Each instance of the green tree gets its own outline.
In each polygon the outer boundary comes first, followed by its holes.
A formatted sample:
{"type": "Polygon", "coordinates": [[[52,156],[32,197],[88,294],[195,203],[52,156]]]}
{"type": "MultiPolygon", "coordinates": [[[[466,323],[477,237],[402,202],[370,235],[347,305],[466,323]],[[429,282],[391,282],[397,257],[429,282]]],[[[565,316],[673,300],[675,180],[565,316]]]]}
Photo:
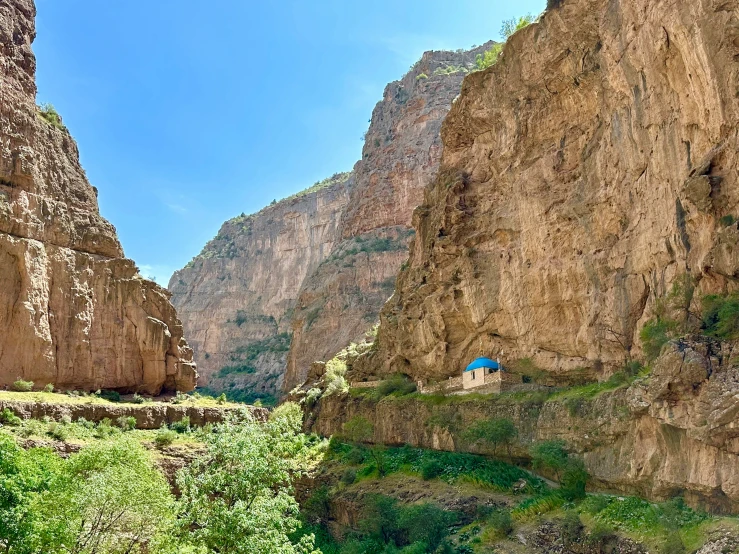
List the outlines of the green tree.
{"type": "Polygon", "coordinates": [[[401,511],[398,520],[398,524],[405,532],[410,543],[424,543],[430,552],[434,552],[449,534],[449,528],[459,521],[459,514],[444,510],[434,504],[427,503],[408,506],[401,511]]]}
{"type": "Polygon", "coordinates": [[[522,16],[503,21],[501,28],[500,35],[503,40],[506,41],[517,31],[526,27],[530,24],[534,22],[535,18],[532,14],[527,14],[522,16]]]}
{"type": "Polygon", "coordinates": [[[511,420],[506,418],[493,418],[495,419],[480,420],[471,425],[464,434],[464,438],[473,444],[479,443],[492,446],[494,456],[499,445],[505,445],[509,456],[511,453],[510,448],[513,441],[519,433],[511,420]]]}
{"type": "Polygon", "coordinates": [[[0,551],[10,554],[29,554],[34,552],[33,542],[39,522],[38,513],[34,506],[37,496],[50,488],[61,470],[62,460],[49,450],[41,449],[22,450],[9,435],[0,435],[0,551]]]}
{"type": "Polygon", "coordinates": [[[286,403],[274,411],[267,423],[256,423],[246,411],[240,418],[233,417],[206,437],[206,452],[178,474],[177,482],[182,492],[181,505],[181,522],[183,534],[189,544],[222,554],[261,554],[267,552],[276,554],[315,553],[313,534],[304,535],[294,543],[288,537],[300,527],[298,505],[293,495],[292,481],[305,473],[308,449],[306,436],[301,433],[302,413],[298,405],[286,403]]]}
{"type": "MultiPolygon", "coordinates": [[[[343,424],[343,434],[349,440],[356,443],[369,443],[374,438],[374,427],[372,423],[362,416],[355,416],[343,424]]],[[[375,463],[380,476],[386,475],[386,463],[385,448],[381,445],[374,444],[369,448],[370,454],[375,463]]]]}
{"type": "Polygon", "coordinates": [[[561,440],[550,440],[534,444],[530,449],[534,469],[549,469],[553,471],[558,481],[561,471],[567,466],[569,459],[565,442],[561,440]]]}
{"type": "Polygon", "coordinates": [[[79,554],[126,554],[161,550],[170,542],[169,535],[174,523],[175,509],[174,498],[163,475],[154,465],[148,452],[136,441],[126,438],[119,438],[114,441],[106,441],[86,447],[69,459],[55,483],[40,497],[36,507],[43,525],[39,535],[40,551],[79,554]]]}

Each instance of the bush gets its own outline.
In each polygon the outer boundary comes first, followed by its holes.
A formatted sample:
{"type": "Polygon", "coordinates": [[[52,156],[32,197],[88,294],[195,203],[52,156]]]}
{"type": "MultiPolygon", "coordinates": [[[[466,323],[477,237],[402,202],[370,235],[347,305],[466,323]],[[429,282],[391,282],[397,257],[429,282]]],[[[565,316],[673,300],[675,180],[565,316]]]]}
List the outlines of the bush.
{"type": "Polygon", "coordinates": [[[121,396],[119,392],[112,390],[102,390],[98,395],[99,397],[107,400],[113,402],[121,402],[121,396]]]}
{"type": "Polygon", "coordinates": [[[431,459],[424,463],[421,470],[421,475],[424,480],[428,480],[436,478],[442,475],[444,471],[444,467],[439,460],[431,459]]]}
{"type": "Polygon", "coordinates": [[[54,391],[54,387],[53,383],[49,383],[43,387],[43,392],[49,393],[53,393],[54,391]]]}
{"type": "Polygon", "coordinates": [[[518,434],[517,430],[511,420],[506,418],[495,418],[493,419],[475,421],[464,434],[464,438],[473,444],[480,443],[492,446],[493,450],[494,455],[499,445],[505,445],[510,456],[510,447],[512,442],[518,434]]]}
{"type": "Polygon", "coordinates": [[[733,225],[737,221],[735,217],[730,214],[725,216],[721,217],[719,221],[722,226],[727,227],[733,225]]]}
{"type": "Polygon", "coordinates": [[[21,392],[29,392],[33,390],[34,383],[31,381],[27,381],[19,379],[13,383],[12,388],[14,391],[21,392]]]}
{"type": "Polygon", "coordinates": [[[582,499],[586,497],[586,489],[587,483],[590,477],[586,470],[583,462],[579,459],[570,459],[567,464],[561,479],[561,486],[560,491],[565,499],[572,501],[582,499]]]}
{"type": "Polygon", "coordinates": [[[137,422],[135,417],[131,416],[120,416],[116,421],[118,427],[125,431],[131,431],[136,429],[137,422]]]}
{"type": "Polygon", "coordinates": [[[175,431],[176,433],[181,434],[187,433],[191,431],[190,422],[190,416],[184,416],[180,421],[174,422],[170,425],[171,430],[175,431]]]}
{"type": "Polygon", "coordinates": [[[96,438],[103,439],[107,438],[117,433],[119,431],[112,426],[110,418],[105,418],[99,422],[95,430],[94,434],[96,438]]]}
{"type": "Polygon", "coordinates": [[[60,423],[52,422],[48,424],[47,430],[47,434],[56,440],[61,441],[66,441],[69,435],[68,429],[64,425],[60,423]]]}
{"type": "Polygon", "coordinates": [[[562,536],[565,545],[571,545],[578,542],[582,536],[584,528],[579,516],[575,511],[569,511],[566,512],[561,524],[562,536]]]}
{"type": "Polygon", "coordinates": [[[349,388],[348,384],[345,378],[347,367],[345,362],[337,358],[327,361],[324,380],[326,384],[324,395],[329,396],[336,393],[341,394],[348,392],[349,388]]]}
{"type": "Polygon", "coordinates": [[[668,534],[660,550],[660,554],[684,554],[687,552],[685,546],[682,541],[678,532],[674,531],[668,534]]]}
{"type": "Polygon", "coordinates": [[[648,321],[640,332],[640,338],[644,352],[648,360],[652,361],[658,357],[663,346],[672,338],[676,331],[678,325],[673,320],[659,319],[648,321]]]}
{"type": "Polygon", "coordinates": [[[57,128],[64,128],[63,122],[61,117],[53,105],[49,103],[45,103],[39,107],[39,113],[40,117],[53,126],[57,128]]]}
{"type": "Polygon", "coordinates": [[[433,504],[427,503],[407,506],[400,510],[398,521],[399,526],[404,532],[411,544],[418,543],[424,543],[428,548],[427,552],[434,552],[449,534],[449,528],[460,520],[459,513],[447,511],[433,504]]]}
{"type": "Polygon", "coordinates": [[[135,393],[131,399],[130,402],[134,404],[143,404],[146,400],[137,393],[135,393]]]}
{"type": "Polygon", "coordinates": [[[486,536],[492,534],[494,538],[503,538],[511,534],[513,530],[513,520],[510,511],[505,509],[500,509],[495,511],[489,516],[487,521],[492,531],[487,531],[486,536]]]}
{"type": "Polygon", "coordinates": [[[164,427],[157,432],[154,440],[155,444],[158,448],[162,448],[170,445],[174,442],[177,437],[177,433],[164,427]]]}
{"type": "Polygon", "coordinates": [[[550,440],[541,442],[533,445],[530,449],[534,469],[547,469],[552,470],[558,480],[560,472],[567,466],[569,456],[565,448],[565,442],[560,440],[550,440]]]}
{"type": "Polygon", "coordinates": [[[507,41],[514,33],[528,26],[535,20],[532,14],[527,14],[518,18],[513,18],[509,20],[505,20],[502,24],[500,34],[503,39],[507,41]]]}
{"type": "Polygon", "coordinates": [[[357,471],[351,468],[347,468],[344,472],[341,478],[341,482],[346,485],[351,485],[356,481],[357,475],[357,471]]]}
{"type": "Polygon", "coordinates": [[[0,414],[0,423],[15,426],[21,425],[22,421],[20,417],[16,416],[10,409],[6,407],[0,414]]]}
{"type": "Polygon", "coordinates": [[[226,404],[227,400],[226,394],[224,393],[220,393],[222,394],[217,397],[217,403],[220,405],[226,404]]]}
{"type": "Polygon", "coordinates": [[[387,379],[382,381],[375,390],[375,395],[378,399],[389,395],[402,396],[416,392],[417,388],[416,384],[407,376],[402,374],[397,374],[387,379]]]}
{"type": "Polygon", "coordinates": [[[739,293],[736,292],[729,295],[707,295],[702,300],[703,313],[702,320],[702,329],[704,334],[718,338],[728,340],[739,338],[739,293]]]}

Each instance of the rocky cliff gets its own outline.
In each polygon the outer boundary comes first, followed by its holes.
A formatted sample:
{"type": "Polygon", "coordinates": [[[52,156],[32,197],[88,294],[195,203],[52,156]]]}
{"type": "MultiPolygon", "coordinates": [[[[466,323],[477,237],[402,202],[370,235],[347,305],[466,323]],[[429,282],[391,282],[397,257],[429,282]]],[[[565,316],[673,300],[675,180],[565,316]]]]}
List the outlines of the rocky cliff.
{"type": "Polygon", "coordinates": [[[594,377],[608,376],[630,355],[639,355],[638,333],[657,303],[684,274],[696,285],[694,302],[707,292],[735,290],[739,269],[737,215],[739,208],[736,155],[738,110],[739,4],[735,1],[676,2],[637,0],[567,0],[558,2],[535,23],[511,36],[497,65],[468,77],[442,128],[443,152],[440,170],[414,215],[415,236],[408,265],[400,274],[395,294],[382,313],[378,352],[368,365],[375,373],[402,372],[417,378],[442,378],[455,375],[475,356],[503,351],[506,359],[530,358],[539,366],[556,374],[583,367],[594,377]]]}
{"type": "Polygon", "coordinates": [[[174,303],[180,313],[202,375],[211,392],[229,391],[241,399],[269,398],[302,382],[312,361],[329,358],[352,341],[358,341],[377,321],[380,309],[392,293],[396,273],[407,256],[412,209],[422,200],[422,191],[437,170],[440,157],[440,127],[476,57],[485,47],[466,52],[427,52],[402,80],[389,84],[374,111],[364,144],[363,157],[350,174],[341,174],[251,216],[242,216],[226,223],[213,241],[185,268],[175,273],[170,283],[174,303]]]}
{"type": "Polygon", "coordinates": [[[293,320],[293,341],[289,356],[284,391],[288,391],[304,381],[312,361],[328,359],[351,342],[358,342],[378,318],[381,307],[392,294],[397,273],[407,256],[409,239],[412,235],[411,218],[414,208],[422,202],[423,191],[436,173],[441,155],[440,127],[460,89],[463,78],[474,65],[475,57],[492,44],[488,44],[466,52],[427,52],[401,80],[389,84],[374,110],[365,139],[362,158],[354,168],[356,182],[341,221],[341,241],[332,260],[322,265],[307,281],[298,299],[293,320]]]}
{"type": "Polygon", "coordinates": [[[273,398],[280,389],[290,342],[291,318],[299,291],[305,279],[331,254],[338,239],[340,218],[346,206],[353,181],[351,174],[345,173],[335,176],[294,197],[286,199],[249,216],[242,215],[226,222],[217,235],[189,265],[173,275],[169,287],[173,294],[173,301],[181,316],[205,385],[212,391],[241,391],[244,400],[273,398]]]}
{"type": "Polygon", "coordinates": [[[183,338],[183,330],[165,289],[140,277],[133,262],[125,259],[113,226],[99,215],[96,189],[89,184],[79,163],[77,146],[55,112],[41,110],[36,106],[35,59],[30,46],[35,36],[35,7],[32,0],[0,0],[0,54],[2,69],[0,84],[0,325],[0,386],[22,378],[40,384],[53,383],[61,389],[117,389],[157,393],[163,389],[191,390],[195,385],[196,375],[191,352],[183,338]]]}
{"type": "Polygon", "coordinates": [[[735,422],[739,404],[739,361],[732,346],[704,337],[692,337],[669,344],[655,363],[651,375],[612,388],[605,385],[598,391],[590,386],[555,392],[478,396],[390,396],[379,400],[371,394],[334,396],[322,399],[318,408],[309,418],[315,431],[325,436],[342,433],[344,423],[357,416],[366,417],[373,425],[373,442],[396,445],[406,444],[441,450],[496,454],[492,446],[466,441],[465,431],[476,422],[491,418],[508,418],[514,423],[518,434],[508,454],[517,464],[530,461],[530,446],[537,441],[561,440],[585,462],[594,489],[636,495],[655,500],[666,500],[680,495],[693,506],[716,513],[739,513],[739,436],[735,422]]]}

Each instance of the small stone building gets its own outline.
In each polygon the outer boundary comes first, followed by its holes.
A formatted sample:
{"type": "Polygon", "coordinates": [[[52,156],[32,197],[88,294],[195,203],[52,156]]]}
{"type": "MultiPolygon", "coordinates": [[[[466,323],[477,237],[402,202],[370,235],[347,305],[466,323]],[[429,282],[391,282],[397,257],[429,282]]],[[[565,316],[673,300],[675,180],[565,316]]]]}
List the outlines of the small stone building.
{"type": "Polygon", "coordinates": [[[486,392],[499,393],[522,384],[522,378],[518,375],[513,375],[505,372],[500,361],[495,361],[485,357],[480,357],[469,364],[463,373],[462,378],[462,387],[464,391],[472,389],[481,392],[486,392]]]}

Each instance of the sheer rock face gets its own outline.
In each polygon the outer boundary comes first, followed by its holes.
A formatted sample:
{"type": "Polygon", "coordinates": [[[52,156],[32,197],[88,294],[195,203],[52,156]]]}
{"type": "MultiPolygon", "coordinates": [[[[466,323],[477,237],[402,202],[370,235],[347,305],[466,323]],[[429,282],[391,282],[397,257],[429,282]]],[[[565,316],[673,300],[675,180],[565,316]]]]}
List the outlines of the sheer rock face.
{"type": "Polygon", "coordinates": [[[289,333],[291,316],[299,290],[307,276],[329,256],[338,237],[340,217],[346,205],[353,180],[350,174],[340,174],[325,188],[279,202],[251,216],[240,216],[225,223],[219,233],[189,265],[173,275],[169,286],[191,343],[205,384],[217,390],[223,390],[226,384],[218,375],[223,368],[243,366],[242,371],[230,374],[229,381],[262,396],[276,394],[282,383],[289,339],[279,340],[281,334],[289,333]]]}
{"type": "Polygon", "coordinates": [[[459,93],[464,76],[473,65],[477,55],[493,44],[489,43],[470,51],[462,52],[435,51],[426,53],[401,80],[388,84],[382,99],[374,108],[361,159],[354,168],[356,183],[352,190],[347,208],[341,219],[341,241],[331,263],[324,264],[307,281],[297,302],[293,323],[293,338],[285,379],[285,393],[304,381],[312,361],[329,359],[352,341],[359,341],[376,322],[383,305],[392,294],[396,275],[407,256],[413,210],[423,200],[423,191],[437,171],[441,154],[441,124],[459,93]]]}
{"type": "Polygon", "coordinates": [[[392,293],[396,274],[407,255],[412,211],[422,200],[423,190],[437,170],[441,153],[440,126],[460,88],[463,77],[487,45],[468,52],[427,52],[402,80],[389,84],[374,111],[365,140],[363,156],[345,182],[279,202],[250,217],[242,216],[226,223],[218,235],[190,265],[174,275],[169,285],[205,382],[216,391],[232,386],[256,395],[273,395],[302,383],[312,361],[329,358],[351,342],[359,339],[377,322],[380,309],[392,293]],[[292,333],[289,357],[281,341],[276,352],[273,338],[292,333]],[[238,372],[220,371],[240,367],[238,372]]]}
{"type": "Polygon", "coordinates": [[[475,356],[503,351],[506,359],[532,358],[537,365],[556,374],[587,367],[592,375],[606,375],[622,364],[627,350],[637,355],[639,329],[652,314],[655,299],[664,295],[686,273],[697,282],[696,301],[706,292],[735,289],[739,270],[737,225],[722,226],[720,217],[739,214],[739,188],[737,181],[737,74],[739,55],[739,4],[734,0],[697,2],[566,0],[510,39],[499,62],[488,70],[470,75],[442,128],[444,150],[439,173],[414,216],[415,237],[408,266],[399,276],[396,292],[381,316],[378,353],[369,363],[376,373],[403,372],[417,378],[443,378],[455,375],[475,356]]]}
{"type": "Polygon", "coordinates": [[[184,340],[182,327],[164,289],[138,276],[134,263],[124,257],[113,226],[99,215],[96,189],[89,184],[79,163],[77,146],[65,128],[42,119],[35,103],[35,59],[30,46],[35,36],[35,6],[31,0],[0,0],[0,174],[0,349],[0,387],[21,378],[40,384],[53,383],[60,389],[118,389],[157,393],[163,389],[192,390],[196,377],[190,349],[184,340]]]}

